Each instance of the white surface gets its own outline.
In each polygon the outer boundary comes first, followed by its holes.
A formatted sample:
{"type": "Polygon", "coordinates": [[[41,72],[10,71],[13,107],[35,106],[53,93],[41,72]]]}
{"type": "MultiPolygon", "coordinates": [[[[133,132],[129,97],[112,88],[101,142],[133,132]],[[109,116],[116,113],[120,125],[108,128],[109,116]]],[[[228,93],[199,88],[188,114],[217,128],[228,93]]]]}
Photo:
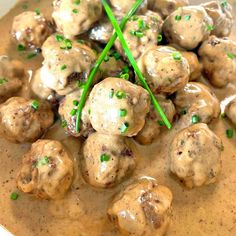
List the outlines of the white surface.
{"type": "Polygon", "coordinates": [[[0,0],[0,17],[7,13],[8,10],[13,6],[14,6],[14,4],[18,1],[16,0],[0,0]]]}

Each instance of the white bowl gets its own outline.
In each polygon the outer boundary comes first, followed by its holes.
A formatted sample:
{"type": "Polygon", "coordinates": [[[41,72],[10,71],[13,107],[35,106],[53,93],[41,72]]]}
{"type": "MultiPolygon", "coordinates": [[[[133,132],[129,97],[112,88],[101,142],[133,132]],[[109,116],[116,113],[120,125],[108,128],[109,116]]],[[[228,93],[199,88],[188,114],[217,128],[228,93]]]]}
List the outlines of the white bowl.
{"type": "Polygon", "coordinates": [[[0,17],[1,17],[7,13],[14,5],[17,1],[18,0],[6,0],[8,1],[4,0],[0,0],[0,17]]]}

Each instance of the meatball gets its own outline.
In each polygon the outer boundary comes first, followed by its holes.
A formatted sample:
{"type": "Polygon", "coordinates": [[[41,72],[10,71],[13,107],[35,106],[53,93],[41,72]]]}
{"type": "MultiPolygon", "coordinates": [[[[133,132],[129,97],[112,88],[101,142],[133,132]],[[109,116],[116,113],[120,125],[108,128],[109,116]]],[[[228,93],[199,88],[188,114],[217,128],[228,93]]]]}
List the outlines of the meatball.
{"type": "Polygon", "coordinates": [[[1,132],[5,137],[11,141],[19,143],[32,142],[38,139],[44,132],[48,128],[53,124],[54,120],[54,116],[48,104],[44,102],[39,102],[35,100],[30,100],[20,97],[12,97],[4,103],[0,105],[0,112],[1,132]]]}
{"type": "Polygon", "coordinates": [[[236,96],[226,107],[225,112],[227,116],[235,126],[236,124],[236,96]]]}
{"type": "Polygon", "coordinates": [[[161,15],[165,18],[171,14],[174,11],[180,7],[186,6],[190,4],[189,3],[188,0],[148,0],[148,5],[149,9],[150,9],[156,12],[161,13],[161,15]]]}
{"type": "Polygon", "coordinates": [[[120,59],[122,58],[115,57],[111,55],[105,58],[100,67],[100,72],[103,78],[112,77],[120,77],[123,75],[127,74],[129,75],[129,79],[134,78],[130,76],[133,76],[132,71],[132,70],[129,69],[128,65],[124,63],[125,62],[120,59]]]}
{"type": "Polygon", "coordinates": [[[68,134],[76,137],[81,136],[87,137],[88,135],[94,131],[91,125],[89,118],[89,113],[90,111],[87,105],[87,103],[85,106],[82,111],[81,123],[80,132],[76,134],[76,114],[79,103],[82,93],[83,90],[77,90],[67,95],[66,96],[60,103],[59,109],[58,111],[61,117],[63,129],[64,128],[68,134]]]}
{"type": "MultiPolygon", "coordinates": [[[[87,80],[90,71],[94,64],[96,60],[97,56],[91,48],[82,43],[72,40],[66,39],[61,35],[56,34],[49,37],[43,45],[42,50],[43,55],[44,59],[43,66],[41,70],[41,79],[45,87],[47,87],[55,91],[60,95],[65,95],[69,93],[75,89],[87,80]]],[[[99,73],[94,80],[95,82],[97,77],[98,78],[99,73]]]]}
{"type": "Polygon", "coordinates": [[[208,14],[212,19],[214,24],[214,28],[212,32],[212,34],[217,36],[220,37],[225,37],[230,35],[233,24],[232,9],[231,5],[226,1],[213,1],[202,4],[208,14]]]}
{"type": "MultiPolygon", "coordinates": [[[[138,65],[146,80],[151,90],[155,93],[165,92],[166,93],[173,93],[178,90],[185,86],[188,81],[190,72],[189,68],[189,64],[185,58],[181,56],[180,52],[176,51],[174,48],[165,46],[154,46],[149,48],[138,61],[138,65]]],[[[136,79],[138,83],[138,78],[136,78],[136,79]]]]}
{"type": "Polygon", "coordinates": [[[54,32],[53,28],[51,23],[44,17],[42,13],[38,12],[28,11],[26,11],[14,17],[13,22],[12,29],[11,33],[14,39],[21,45],[27,48],[40,48],[48,36],[54,32]]]}
{"type": "Polygon", "coordinates": [[[192,52],[186,51],[181,51],[181,53],[183,56],[188,62],[190,70],[190,75],[189,80],[192,81],[196,80],[200,78],[202,74],[201,75],[202,71],[202,65],[200,63],[196,54],[192,52]]]}
{"type": "Polygon", "coordinates": [[[95,130],[101,133],[106,134],[115,135],[130,136],[128,137],[134,136],[143,128],[145,121],[146,114],[149,112],[150,99],[148,94],[146,90],[141,87],[123,79],[110,77],[95,85],[89,96],[90,120],[92,125],[95,130]]]}
{"type": "Polygon", "coordinates": [[[167,39],[170,43],[174,43],[188,50],[191,50],[195,48],[203,41],[207,39],[210,34],[213,27],[213,21],[208,15],[203,7],[199,6],[187,6],[179,8],[166,18],[163,25],[163,30],[165,35],[167,39]]]}
{"type": "Polygon", "coordinates": [[[34,94],[35,95],[41,99],[45,99],[51,101],[49,102],[54,102],[56,101],[56,97],[55,92],[51,89],[45,86],[43,82],[42,83],[41,74],[41,68],[35,72],[35,73],[31,81],[30,82],[31,89],[34,94]]]}
{"type": "Polygon", "coordinates": [[[216,181],[221,171],[221,153],[223,145],[221,139],[217,136],[210,130],[206,124],[199,123],[182,130],[175,136],[170,147],[169,155],[170,159],[170,167],[171,171],[181,179],[187,187],[191,188],[197,186],[207,185],[216,181]]]}
{"type": "Polygon", "coordinates": [[[54,0],[53,3],[54,10],[52,16],[57,26],[58,31],[63,33],[66,37],[71,38],[77,35],[81,34],[90,29],[91,26],[102,17],[102,4],[100,0],[82,0],[84,1],[77,0],[73,1],[69,0],[54,0]]]}
{"type": "Polygon", "coordinates": [[[82,172],[85,179],[88,183],[95,187],[106,188],[112,187],[116,185],[122,181],[125,177],[131,174],[134,169],[136,165],[135,160],[135,156],[130,144],[128,142],[128,138],[120,136],[106,135],[98,133],[94,133],[89,136],[85,143],[83,148],[82,159],[82,172]]]}
{"type": "Polygon", "coordinates": [[[98,42],[106,44],[110,39],[112,37],[113,31],[114,30],[112,25],[108,19],[106,18],[104,18],[95,25],[91,30],[89,34],[89,38],[93,40],[98,41],[98,42]]]}
{"type": "Polygon", "coordinates": [[[24,76],[24,72],[23,65],[18,61],[10,60],[8,57],[4,56],[0,56],[0,101],[4,101],[12,95],[16,93],[22,86],[22,77],[24,76]]]}
{"type": "Polygon", "coordinates": [[[200,59],[203,65],[203,69],[207,78],[208,78],[212,85],[218,87],[222,87],[226,86],[229,82],[235,81],[236,67],[236,59],[235,61],[236,53],[236,43],[228,38],[219,38],[212,36],[202,44],[198,52],[200,57],[200,59]]]}
{"type": "MultiPolygon", "coordinates": [[[[134,4],[137,1],[135,0],[110,0],[110,3],[112,7],[115,11],[115,15],[117,13],[119,15],[124,15],[129,12],[131,8],[134,4]]],[[[142,14],[146,12],[147,10],[147,0],[144,0],[143,2],[137,11],[138,14],[142,14]]]]}
{"type": "Polygon", "coordinates": [[[111,206],[108,210],[108,214],[111,221],[117,226],[119,230],[122,235],[135,235],[133,236],[153,235],[162,236],[166,232],[171,219],[171,215],[172,193],[167,187],[156,184],[158,183],[153,179],[150,178],[146,179],[142,179],[138,182],[130,185],[124,190],[117,195],[113,201],[111,206]]]}
{"type": "Polygon", "coordinates": [[[185,87],[178,91],[177,90],[176,96],[174,100],[174,104],[175,104],[179,113],[183,115],[180,124],[184,120],[191,124],[197,122],[201,121],[203,123],[208,123],[214,119],[219,117],[220,111],[220,103],[213,91],[205,85],[197,82],[189,82],[185,87]]]}
{"type": "MultiPolygon", "coordinates": [[[[155,138],[159,135],[162,129],[165,126],[160,116],[157,112],[153,105],[151,103],[150,111],[147,115],[145,123],[145,125],[135,138],[140,144],[145,145],[152,143],[155,138]]],[[[162,95],[157,95],[156,98],[163,110],[167,117],[170,123],[171,121],[172,123],[176,110],[175,112],[175,107],[171,100],[162,95]]]]}
{"type": "Polygon", "coordinates": [[[70,155],[59,141],[47,140],[39,140],[32,144],[31,150],[23,156],[22,166],[17,178],[17,185],[20,190],[26,193],[32,194],[39,198],[44,199],[58,199],[63,197],[71,186],[73,178],[73,163],[70,155]]]}
{"type": "MultiPolygon", "coordinates": [[[[133,16],[127,23],[123,31],[123,34],[126,41],[135,59],[139,58],[144,52],[145,51],[147,47],[152,46],[157,44],[157,40],[158,36],[161,31],[162,24],[162,20],[158,14],[153,12],[153,14],[133,16]]],[[[125,57],[125,54],[119,40],[116,40],[115,45],[116,49],[125,57]]]]}

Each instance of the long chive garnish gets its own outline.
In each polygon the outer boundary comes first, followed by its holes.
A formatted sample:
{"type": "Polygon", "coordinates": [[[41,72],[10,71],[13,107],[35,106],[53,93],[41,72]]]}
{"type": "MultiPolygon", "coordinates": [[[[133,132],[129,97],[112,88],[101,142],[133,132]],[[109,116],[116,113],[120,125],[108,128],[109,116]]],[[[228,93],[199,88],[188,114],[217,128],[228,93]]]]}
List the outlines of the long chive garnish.
{"type": "Polygon", "coordinates": [[[102,0],[102,3],[104,7],[109,19],[115,30],[117,34],[121,44],[129,60],[135,71],[141,82],[143,87],[147,90],[150,96],[154,106],[157,111],[161,117],[161,118],[169,130],[170,128],[171,130],[171,125],[162,109],[158,103],[155,97],[149,87],[146,81],[138,67],[134,58],[132,55],[131,51],[130,51],[126,41],[125,40],[122,32],[113,14],[111,9],[107,3],[106,0],[102,0]]]}
{"type": "MultiPolygon", "coordinates": [[[[106,46],[100,55],[93,68],[91,72],[88,77],[88,79],[84,87],[84,88],[80,101],[77,112],[76,123],[76,132],[78,133],[80,129],[80,124],[81,120],[82,110],[85,104],[88,93],[89,90],[92,84],[94,76],[95,76],[100,66],[107,54],[109,52],[113,45],[117,37],[117,35],[115,32],[110,39],[106,46]]],[[[133,5],[130,11],[125,15],[120,24],[120,28],[123,29],[129,19],[136,11],[141,4],[142,4],[143,0],[137,0],[133,5]]]]}

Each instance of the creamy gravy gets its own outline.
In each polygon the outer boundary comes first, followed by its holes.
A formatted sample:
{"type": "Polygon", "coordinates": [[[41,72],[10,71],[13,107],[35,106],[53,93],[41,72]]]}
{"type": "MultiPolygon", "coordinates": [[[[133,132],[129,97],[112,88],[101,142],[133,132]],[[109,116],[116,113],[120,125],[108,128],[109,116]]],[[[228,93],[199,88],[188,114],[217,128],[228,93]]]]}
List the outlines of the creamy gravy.
{"type": "MultiPolygon", "coordinates": [[[[63,200],[57,201],[42,201],[21,193],[17,201],[10,200],[10,193],[17,191],[15,180],[16,175],[19,170],[22,156],[30,148],[29,144],[18,145],[10,143],[2,138],[0,140],[0,224],[17,236],[40,235],[67,235],[71,236],[88,235],[94,236],[99,235],[119,235],[107,219],[106,210],[113,196],[128,184],[138,178],[145,176],[155,177],[160,183],[169,187],[173,193],[174,198],[173,205],[173,219],[166,236],[184,236],[188,235],[195,236],[207,235],[232,236],[236,234],[236,138],[228,139],[225,134],[225,130],[232,125],[226,119],[213,122],[210,126],[222,139],[224,144],[222,174],[218,183],[208,186],[188,190],[174,177],[169,173],[168,164],[168,147],[180,124],[176,123],[172,131],[163,132],[153,145],[145,148],[138,146],[139,155],[137,167],[132,177],[115,188],[106,190],[100,190],[92,188],[83,181],[79,169],[79,152],[81,140],[67,137],[57,123],[46,133],[46,138],[61,140],[72,154],[76,163],[77,175],[71,190],[63,200]]],[[[29,60],[25,59],[16,49],[16,45],[11,42],[9,35],[13,17],[23,11],[22,6],[28,5],[29,11],[38,8],[48,17],[52,13],[51,0],[32,0],[30,1],[21,1],[4,17],[0,21],[0,55],[8,55],[13,58],[22,60],[29,75],[25,80],[25,85],[20,95],[30,97],[28,82],[35,70],[40,67],[42,60],[41,55],[29,60]]],[[[232,95],[236,95],[236,84],[223,89],[214,89],[219,99],[223,100],[232,95]]],[[[236,16],[236,1],[230,1],[234,7],[234,11],[236,16]]],[[[236,23],[233,29],[236,33],[236,23]]]]}

